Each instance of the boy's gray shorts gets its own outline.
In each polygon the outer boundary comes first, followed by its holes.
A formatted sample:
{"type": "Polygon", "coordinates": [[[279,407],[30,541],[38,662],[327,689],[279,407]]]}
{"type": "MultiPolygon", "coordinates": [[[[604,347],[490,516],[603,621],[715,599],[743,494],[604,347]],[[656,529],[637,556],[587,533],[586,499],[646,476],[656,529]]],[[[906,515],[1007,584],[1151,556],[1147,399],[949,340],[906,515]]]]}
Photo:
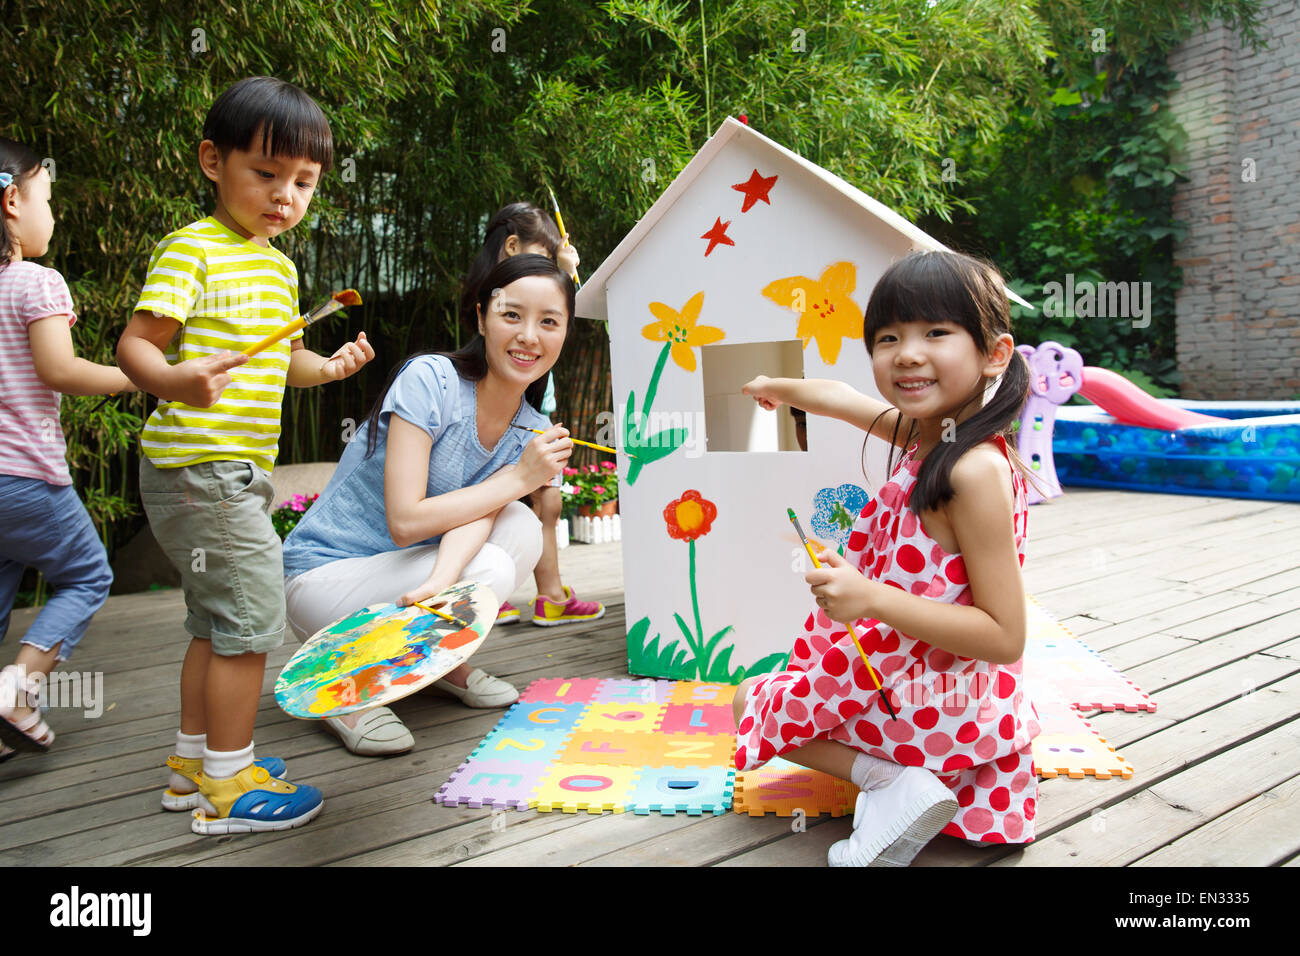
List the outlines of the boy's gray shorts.
{"type": "Polygon", "coordinates": [[[159,469],[142,455],[140,469],[141,498],[155,538],[181,575],[188,613],[184,627],[193,637],[211,640],[214,654],[225,656],[268,652],[283,644],[286,622],[281,542],[269,517],[274,493],[269,474],[248,461],[230,460],[159,469]]]}

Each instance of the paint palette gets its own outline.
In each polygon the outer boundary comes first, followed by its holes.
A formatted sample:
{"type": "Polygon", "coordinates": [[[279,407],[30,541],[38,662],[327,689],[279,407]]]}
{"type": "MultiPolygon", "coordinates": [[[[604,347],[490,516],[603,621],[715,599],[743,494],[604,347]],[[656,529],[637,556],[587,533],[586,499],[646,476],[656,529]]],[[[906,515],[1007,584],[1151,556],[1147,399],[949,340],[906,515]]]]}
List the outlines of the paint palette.
{"type": "Polygon", "coordinates": [[[730,704],[735,688],[725,684],[625,679],[548,679],[535,681],[438,793],[434,801],[447,806],[495,807],[565,812],[720,815],[730,810],[733,786],[734,724],[730,704]]]}
{"type": "Polygon", "coordinates": [[[360,609],[314,634],[285,665],[275,684],[275,700],[284,711],[295,718],[318,719],[341,716],[393,702],[415,692],[450,672],[470,657],[486,637],[498,614],[499,602],[489,587],[474,582],[463,582],[441,592],[423,603],[463,621],[464,627],[417,606],[377,605],[360,609]]]}

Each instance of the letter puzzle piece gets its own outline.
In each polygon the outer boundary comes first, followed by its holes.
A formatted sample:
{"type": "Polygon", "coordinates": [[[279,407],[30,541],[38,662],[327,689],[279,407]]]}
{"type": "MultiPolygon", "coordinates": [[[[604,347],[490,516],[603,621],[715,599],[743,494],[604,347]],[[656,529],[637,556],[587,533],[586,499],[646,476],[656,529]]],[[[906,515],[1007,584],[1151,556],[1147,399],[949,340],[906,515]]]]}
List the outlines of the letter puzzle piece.
{"type": "Polygon", "coordinates": [[[799,810],[806,816],[817,816],[826,811],[834,818],[853,812],[859,789],[851,783],[820,772],[802,767],[778,757],[758,769],[738,774],[735,783],[735,811],[753,816],[774,813],[778,816],[792,816],[799,810]]]}
{"type": "Polygon", "coordinates": [[[547,729],[519,723],[501,724],[485,738],[471,755],[471,759],[499,760],[548,764],[554,761],[564,747],[571,731],[547,729]]]}
{"type": "Polygon", "coordinates": [[[718,766],[645,768],[641,770],[626,801],[627,809],[642,815],[658,812],[667,816],[681,812],[695,817],[707,813],[718,815],[726,813],[731,804],[734,781],[734,770],[718,766]]]}
{"type": "Polygon", "coordinates": [[[447,806],[457,806],[529,809],[531,805],[533,790],[540,784],[550,765],[542,762],[529,763],[513,760],[497,760],[481,758],[473,758],[460,767],[456,774],[437,793],[434,801],[447,806]]]}
{"type": "Polygon", "coordinates": [[[535,808],[544,812],[558,810],[568,813],[582,811],[597,813],[608,810],[618,813],[624,812],[627,794],[631,791],[633,781],[639,771],[633,767],[598,766],[574,764],[554,764],[532,793],[535,808]]]}

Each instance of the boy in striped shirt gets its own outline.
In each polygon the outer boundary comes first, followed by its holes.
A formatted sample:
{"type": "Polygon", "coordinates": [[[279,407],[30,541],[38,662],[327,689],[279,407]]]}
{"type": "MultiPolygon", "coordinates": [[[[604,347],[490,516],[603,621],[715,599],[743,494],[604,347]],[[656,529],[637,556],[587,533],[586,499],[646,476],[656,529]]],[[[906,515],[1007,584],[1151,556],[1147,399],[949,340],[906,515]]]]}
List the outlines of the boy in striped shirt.
{"type": "Polygon", "coordinates": [[[324,805],[318,789],[286,782],[283,760],[254,760],[252,735],[268,652],[282,644],[285,624],[281,543],[269,519],[273,490],[268,476],[277,454],[284,386],[307,387],[348,377],[375,356],[363,333],[327,359],[304,348],[301,331],[250,358],[240,352],[294,319],[298,310],[297,272],[292,262],[267,242],[301,222],[321,176],[332,166],[332,137],[325,115],[305,92],[271,77],[252,77],[233,85],[215,101],[205,121],[198,163],[216,189],[214,214],[164,237],[152,255],[142,295],[118,346],[119,365],[136,385],[160,398],[142,433],[141,497],[155,537],[181,573],[188,612],[185,627],[191,637],[181,676],[181,724],[163,808],[195,811],[192,830],[206,834],[282,829],[307,823],[324,805]]]}

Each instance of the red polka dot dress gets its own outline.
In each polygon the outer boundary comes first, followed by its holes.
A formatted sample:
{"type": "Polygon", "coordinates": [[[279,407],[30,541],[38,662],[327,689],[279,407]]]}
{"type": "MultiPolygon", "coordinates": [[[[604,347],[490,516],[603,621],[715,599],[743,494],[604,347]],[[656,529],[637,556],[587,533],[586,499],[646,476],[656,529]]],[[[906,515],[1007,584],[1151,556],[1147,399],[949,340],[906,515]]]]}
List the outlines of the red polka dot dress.
{"type": "MultiPolygon", "coordinates": [[[[1006,666],[960,657],[910,637],[875,619],[860,619],[855,625],[862,644],[881,680],[899,720],[891,720],[843,623],[832,622],[819,607],[806,621],[803,634],[795,641],[787,671],[762,677],[750,690],[739,726],[735,763],[739,771],[753,770],[772,758],[820,738],[839,741],[878,758],[929,769],[956,794],[960,810],[942,833],[992,843],[1027,843],[1033,839],[1038,790],[1029,742],[1039,733],[1036,712],[1024,692],[1021,661],[1006,666]]],[[[844,556],[868,577],[935,601],[970,605],[972,598],[962,557],[945,551],[928,534],[907,506],[920,469],[913,445],[855,523],[844,556]]],[[[1014,538],[1023,566],[1027,519],[1026,489],[1022,476],[1011,467],[1014,496],[1014,538]]],[[[994,441],[1006,456],[1006,443],[998,437],[994,441]]]]}

